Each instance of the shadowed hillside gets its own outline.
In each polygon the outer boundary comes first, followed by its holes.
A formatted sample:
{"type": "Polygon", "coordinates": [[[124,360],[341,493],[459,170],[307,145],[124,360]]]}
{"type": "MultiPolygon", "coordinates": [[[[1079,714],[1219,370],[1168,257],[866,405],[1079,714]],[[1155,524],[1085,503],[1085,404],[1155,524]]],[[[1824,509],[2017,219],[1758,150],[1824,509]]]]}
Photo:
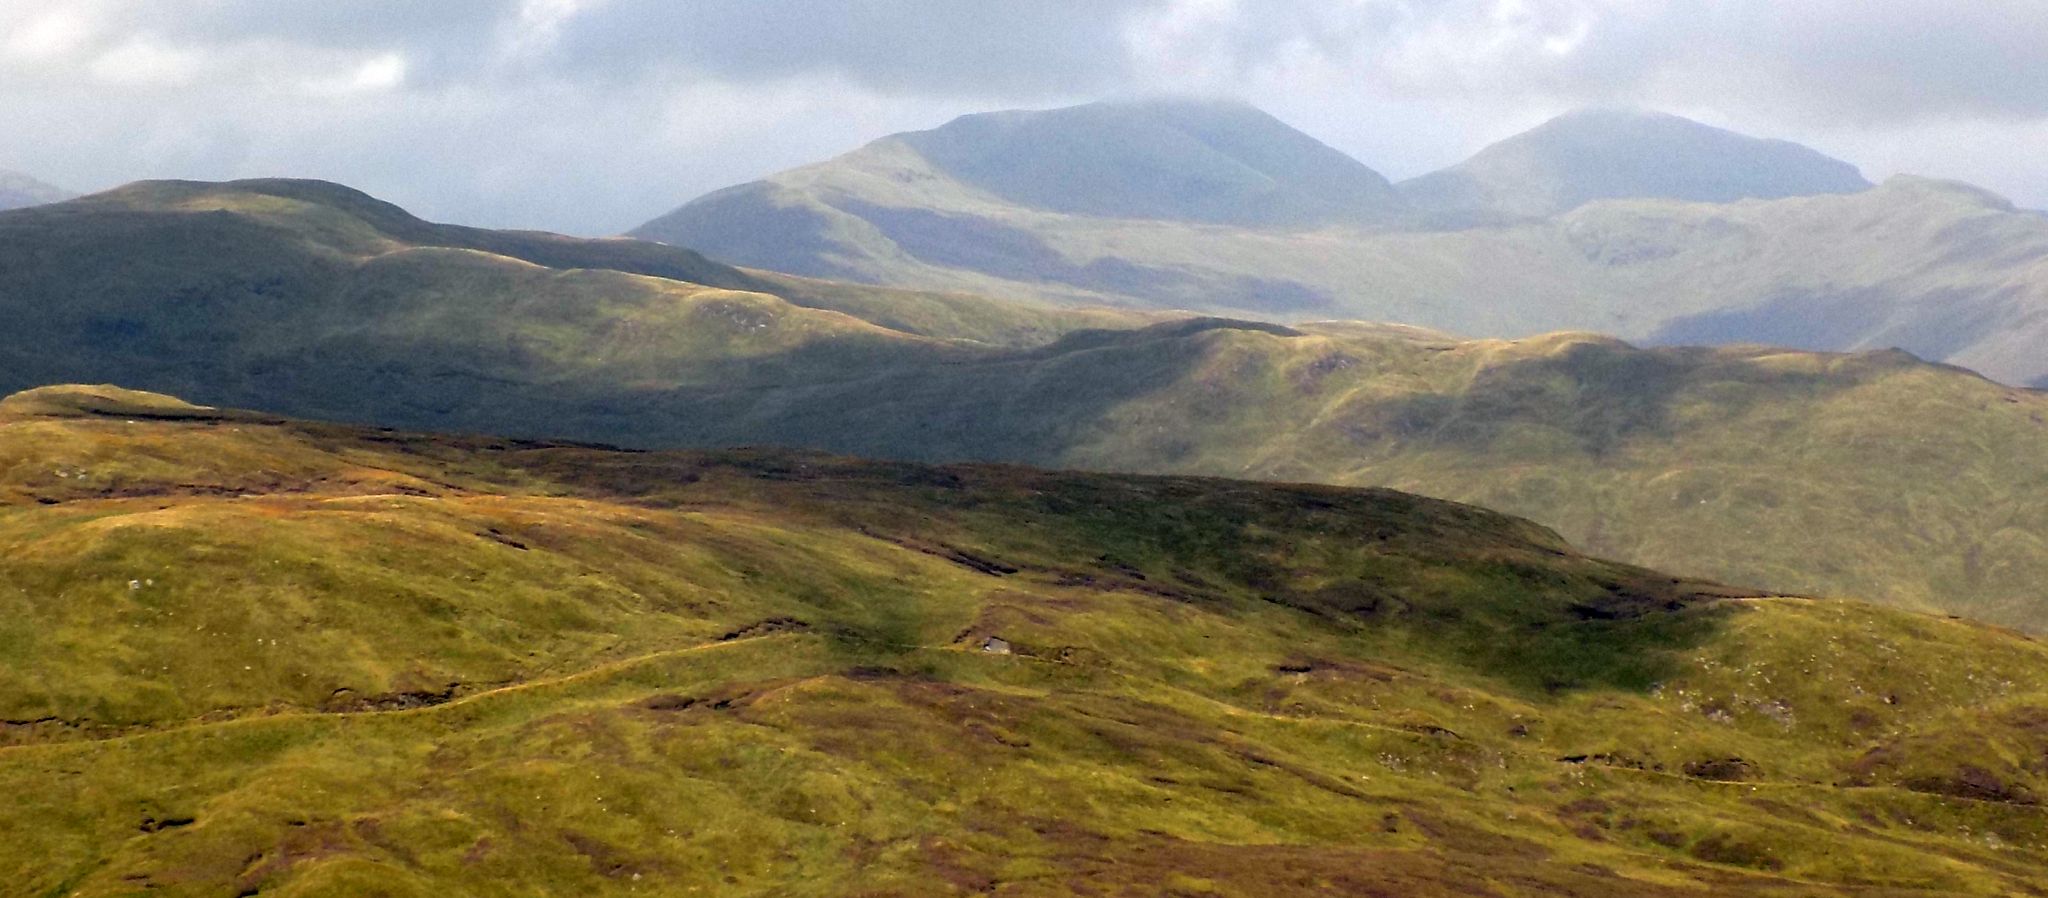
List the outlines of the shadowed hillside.
{"type": "Polygon", "coordinates": [[[1541,521],[1602,556],[1794,593],[1845,594],[2035,629],[2048,624],[2039,583],[2048,573],[2048,512],[2024,499],[2048,484],[2048,399],[1895,353],[1840,356],[1758,349],[1643,349],[1584,335],[1473,342],[1409,328],[1336,323],[1277,325],[1055,310],[955,295],[910,293],[740,271],[659,245],[445,228],[333,185],[270,182],[234,185],[145,185],[88,200],[0,215],[0,306],[19,326],[0,337],[0,389],[54,382],[120,382],[217,404],[394,426],[587,440],[638,447],[781,445],[923,461],[993,460],[1063,467],[1389,486],[1478,503],[1541,521]]]}
{"type": "Polygon", "coordinates": [[[639,453],[299,423],[104,387],[42,389],[0,402],[0,703],[1,866],[17,872],[4,894],[629,894],[1008,895],[1123,894],[1496,895],[1504,882],[1526,896],[2036,894],[2044,890],[2048,656],[2038,644],[1995,629],[1846,602],[1774,598],[1582,557],[1543,527],[1477,509],[1386,491],[881,463],[781,452],[639,453]]]}

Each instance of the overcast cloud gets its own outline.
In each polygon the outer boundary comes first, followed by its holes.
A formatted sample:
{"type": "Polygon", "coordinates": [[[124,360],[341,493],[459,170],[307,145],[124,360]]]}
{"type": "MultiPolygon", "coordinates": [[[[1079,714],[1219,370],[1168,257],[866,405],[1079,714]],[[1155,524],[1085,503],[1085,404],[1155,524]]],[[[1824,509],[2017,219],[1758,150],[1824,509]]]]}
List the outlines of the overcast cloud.
{"type": "Polygon", "coordinates": [[[1579,104],[1627,103],[1660,108],[1756,134],[1796,139],[1859,164],[1875,179],[1903,171],[1972,180],[2037,208],[2048,200],[2048,4],[2038,0],[817,0],[34,0],[0,0],[0,165],[85,191],[148,177],[308,176],[347,182],[436,219],[594,234],[618,232],[708,190],[842,152],[885,133],[934,126],[959,113],[1162,92],[1241,96],[1398,179],[1455,162],[1479,147],[1579,104]]]}

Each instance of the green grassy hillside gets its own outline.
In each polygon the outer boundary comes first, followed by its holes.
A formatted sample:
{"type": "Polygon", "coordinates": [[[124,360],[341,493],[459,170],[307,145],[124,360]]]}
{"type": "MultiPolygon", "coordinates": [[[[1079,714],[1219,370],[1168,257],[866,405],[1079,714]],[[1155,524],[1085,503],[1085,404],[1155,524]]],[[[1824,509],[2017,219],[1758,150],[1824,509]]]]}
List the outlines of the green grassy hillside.
{"type": "Polygon", "coordinates": [[[1858,595],[2036,629],[2045,625],[2041,572],[2048,561],[2048,514],[2035,499],[2048,491],[2048,397],[1893,353],[1835,356],[1757,348],[1644,350],[1590,335],[1559,335],[1522,341],[1458,341],[1305,325],[1302,336],[1220,331],[1171,386],[1121,405],[1093,432],[1057,457],[1058,463],[1126,470],[1163,470],[1396,487],[1475,503],[1538,519],[1598,554],[1794,592],[1858,595]]]}
{"type": "Polygon", "coordinates": [[[550,234],[488,231],[423,222],[386,203],[336,185],[305,181],[147,182],[77,201],[0,215],[0,308],[15,325],[0,348],[0,379],[9,390],[54,381],[123,379],[206,399],[337,418],[423,423],[517,394],[527,409],[591,400],[586,391],[697,383],[801,382],[816,368],[864,367],[914,342],[936,358],[969,346],[1036,346],[1079,328],[1138,325],[1157,316],[1080,311],[830,283],[730,268],[690,252],[638,241],[569,239],[550,234]]]}
{"type": "MultiPolygon", "coordinates": [[[[724,296],[739,302],[782,301],[811,329],[847,329],[875,312],[893,329],[936,339],[1011,345],[1040,344],[1075,328],[1127,325],[1148,317],[1123,313],[1054,310],[1025,303],[992,304],[959,297],[816,281],[732,268],[684,250],[633,240],[585,240],[535,232],[493,231],[430,223],[352,189],[318,181],[258,180],[225,183],[143,182],[81,200],[0,216],[8,274],[2,303],[51,323],[85,325],[99,342],[79,349],[106,353],[154,340],[219,339],[170,329],[264,325],[278,341],[317,341],[336,328],[432,308],[466,307],[487,318],[526,317],[527,305],[564,316],[583,315],[582,301],[601,293],[605,302],[658,317],[679,300],[724,296]]],[[[641,326],[630,342],[643,347],[674,335],[670,322],[658,327],[641,326]]],[[[489,335],[518,347],[541,339],[517,333],[489,335]]]]}
{"type": "MultiPolygon", "coordinates": [[[[889,372],[765,391],[679,391],[689,443],[815,445],[852,454],[932,460],[988,459],[1112,471],[1163,472],[1393,487],[1480,504],[1542,521],[1595,552],[1645,564],[1800,593],[1849,594],[2029,628],[2047,626],[2048,512],[2034,499],[2048,489],[2048,397],[1892,353],[1838,356],[1763,349],[1645,350],[1590,335],[1558,335],[1525,341],[1460,341],[1406,329],[1334,324],[1287,329],[1192,321],[1135,332],[1079,335],[1037,352],[902,366],[889,372]]],[[[588,422],[623,436],[628,423],[588,422]]]]}
{"type": "Polygon", "coordinates": [[[2035,895],[2048,893],[2048,649],[1996,628],[1847,602],[1776,598],[1588,559],[1539,526],[1477,509],[1385,491],[883,463],[777,452],[650,454],[296,423],[107,388],[50,388],[0,402],[0,784],[14,797],[0,813],[0,895],[1401,895],[1636,896],[2035,895]]]}
{"type": "Polygon", "coordinates": [[[2048,483],[2048,399],[1892,353],[1845,357],[1758,349],[1644,350],[1585,335],[1470,342],[1408,328],[1336,323],[1269,325],[1072,312],[952,294],[918,294],[731,269],[665,246],[440,227],[331,184],[261,182],[229,185],[153,184],[0,218],[0,311],[16,326],[0,335],[0,390],[57,382],[120,382],[213,404],[402,427],[576,439],[639,447],[780,445],[922,461],[991,460],[1077,468],[1388,486],[1478,503],[1541,521],[1602,556],[1792,593],[1845,594],[2033,629],[2048,628],[2048,520],[2032,498],[2048,483]]]}
{"type": "MultiPolygon", "coordinates": [[[[1074,161],[1069,153],[948,129],[889,137],[843,156],[708,195],[632,232],[749,265],[860,282],[1138,308],[1168,308],[1289,322],[1333,318],[1404,322],[1485,338],[1581,329],[1663,344],[1765,343],[1828,351],[1903,349],[2021,385],[2048,379],[2048,218],[1966,185],[1901,176],[1870,190],[1853,167],[1791,144],[1750,139],[1671,117],[1610,113],[1575,114],[1493,147],[1462,166],[1404,184],[1412,208],[1369,224],[1329,217],[1273,222],[1183,216],[1138,199],[1115,208],[1062,206],[991,187],[956,166],[960,141],[975,137],[1021,172],[1074,161]],[[924,151],[944,134],[945,154],[924,151]]],[[[1161,152],[1133,175],[1103,159],[1097,178],[1129,177],[1172,184],[1198,181],[1207,167],[1161,152]]],[[[1013,127],[1066,128],[1084,109],[1010,114],[1013,127]]],[[[1388,202],[1359,198],[1351,207],[1384,217],[1388,202]]]]}

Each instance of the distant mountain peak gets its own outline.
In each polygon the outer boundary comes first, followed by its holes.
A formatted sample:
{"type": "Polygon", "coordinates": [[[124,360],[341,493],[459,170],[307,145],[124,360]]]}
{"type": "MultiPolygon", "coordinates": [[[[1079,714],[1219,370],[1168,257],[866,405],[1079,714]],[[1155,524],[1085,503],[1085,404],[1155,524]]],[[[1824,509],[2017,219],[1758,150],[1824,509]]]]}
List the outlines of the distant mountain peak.
{"type": "Polygon", "coordinates": [[[1907,174],[1899,174],[1886,179],[1881,186],[1883,190],[1899,193],[1912,193],[1950,197],[1961,202],[2000,212],[2015,212],[2022,211],[2008,198],[1993,191],[1960,181],[1907,174]]]}
{"type": "Polygon", "coordinates": [[[6,170],[0,170],[0,210],[48,204],[73,198],[75,194],[26,175],[6,170]]]}
{"type": "MultiPolygon", "coordinates": [[[[694,248],[730,262],[813,276],[874,281],[874,266],[894,264],[989,265],[1051,277],[1082,290],[1150,289],[1164,278],[1182,286],[1191,282],[1170,272],[1073,258],[1035,238],[1021,222],[1043,219],[1098,219],[1248,228],[1266,232],[1385,225],[1404,220],[1408,209],[1387,179],[1364,164],[1240,100],[1152,95],[1046,110],[1010,110],[961,116],[934,129],[887,136],[842,156],[707,194],[633,230],[629,236],[694,248]]],[[[1235,286],[1237,294],[1255,293],[1258,308],[1316,304],[1313,296],[1248,280],[1235,286]]],[[[1181,286],[1164,287],[1170,308],[1185,305],[1181,286]]],[[[956,290],[972,285],[946,282],[929,286],[956,290]]]]}
{"type": "Polygon", "coordinates": [[[1040,123],[1079,120],[1101,115],[1219,115],[1256,116],[1278,121],[1253,104],[1234,97],[1192,94],[1161,93],[1115,97],[1074,105],[1045,108],[1016,108],[963,114],[932,130],[941,130],[959,123],[980,120],[1004,121],[1031,125],[1040,123]]]}
{"type": "Polygon", "coordinates": [[[1664,111],[1629,105],[1591,105],[1574,109],[1554,117],[1533,129],[1495,144],[1490,150],[1531,140],[1562,141],[1610,140],[1618,138],[1639,139],[1661,136],[1727,142],[1733,145],[1755,146],[1760,145],[1801,146],[1789,141],[1751,136],[1664,111]]]}
{"type": "Polygon", "coordinates": [[[1599,200],[1640,198],[1716,202],[1858,192],[1872,186],[1853,165],[1787,141],[1751,137],[1667,113],[1625,106],[1598,106],[1574,110],[1489,147],[1458,166],[1402,183],[1401,192],[1416,206],[1449,217],[1510,219],[1544,217],[1599,200]]]}
{"type": "Polygon", "coordinates": [[[1166,96],[1108,101],[1050,110],[1016,110],[963,116],[939,128],[894,136],[948,176],[1016,204],[1045,211],[1109,218],[1174,220],[1233,225],[1294,227],[1378,220],[1399,203],[1387,180],[1372,169],[1247,103],[1228,99],[1166,96]]]}
{"type": "Polygon", "coordinates": [[[1644,107],[1625,104],[1595,104],[1575,108],[1552,118],[1544,125],[1592,121],[1605,121],[1616,122],[1639,121],[1678,123],[1688,126],[1711,127],[1690,119],[1670,113],[1644,107]]]}

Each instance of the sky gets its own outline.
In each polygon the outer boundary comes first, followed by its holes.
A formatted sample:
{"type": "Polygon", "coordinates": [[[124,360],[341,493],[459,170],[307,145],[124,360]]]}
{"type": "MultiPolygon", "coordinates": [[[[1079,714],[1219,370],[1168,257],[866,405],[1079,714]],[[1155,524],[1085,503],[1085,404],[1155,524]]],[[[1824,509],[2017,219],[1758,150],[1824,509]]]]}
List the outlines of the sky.
{"type": "Polygon", "coordinates": [[[350,184],[436,220],[594,235],[618,233],[707,191],[841,153],[888,133],[934,127],[959,114],[1161,94],[1238,98],[1252,103],[1396,179],[1423,174],[1579,105],[1633,105],[1669,111],[1751,134],[1795,140],[1858,164],[1874,181],[1901,172],[1967,180],[2039,209],[2048,202],[2048,0],[176,0],[0,0],[0,166],[83,192],[145,178],[317,177],[350,184]]]}

